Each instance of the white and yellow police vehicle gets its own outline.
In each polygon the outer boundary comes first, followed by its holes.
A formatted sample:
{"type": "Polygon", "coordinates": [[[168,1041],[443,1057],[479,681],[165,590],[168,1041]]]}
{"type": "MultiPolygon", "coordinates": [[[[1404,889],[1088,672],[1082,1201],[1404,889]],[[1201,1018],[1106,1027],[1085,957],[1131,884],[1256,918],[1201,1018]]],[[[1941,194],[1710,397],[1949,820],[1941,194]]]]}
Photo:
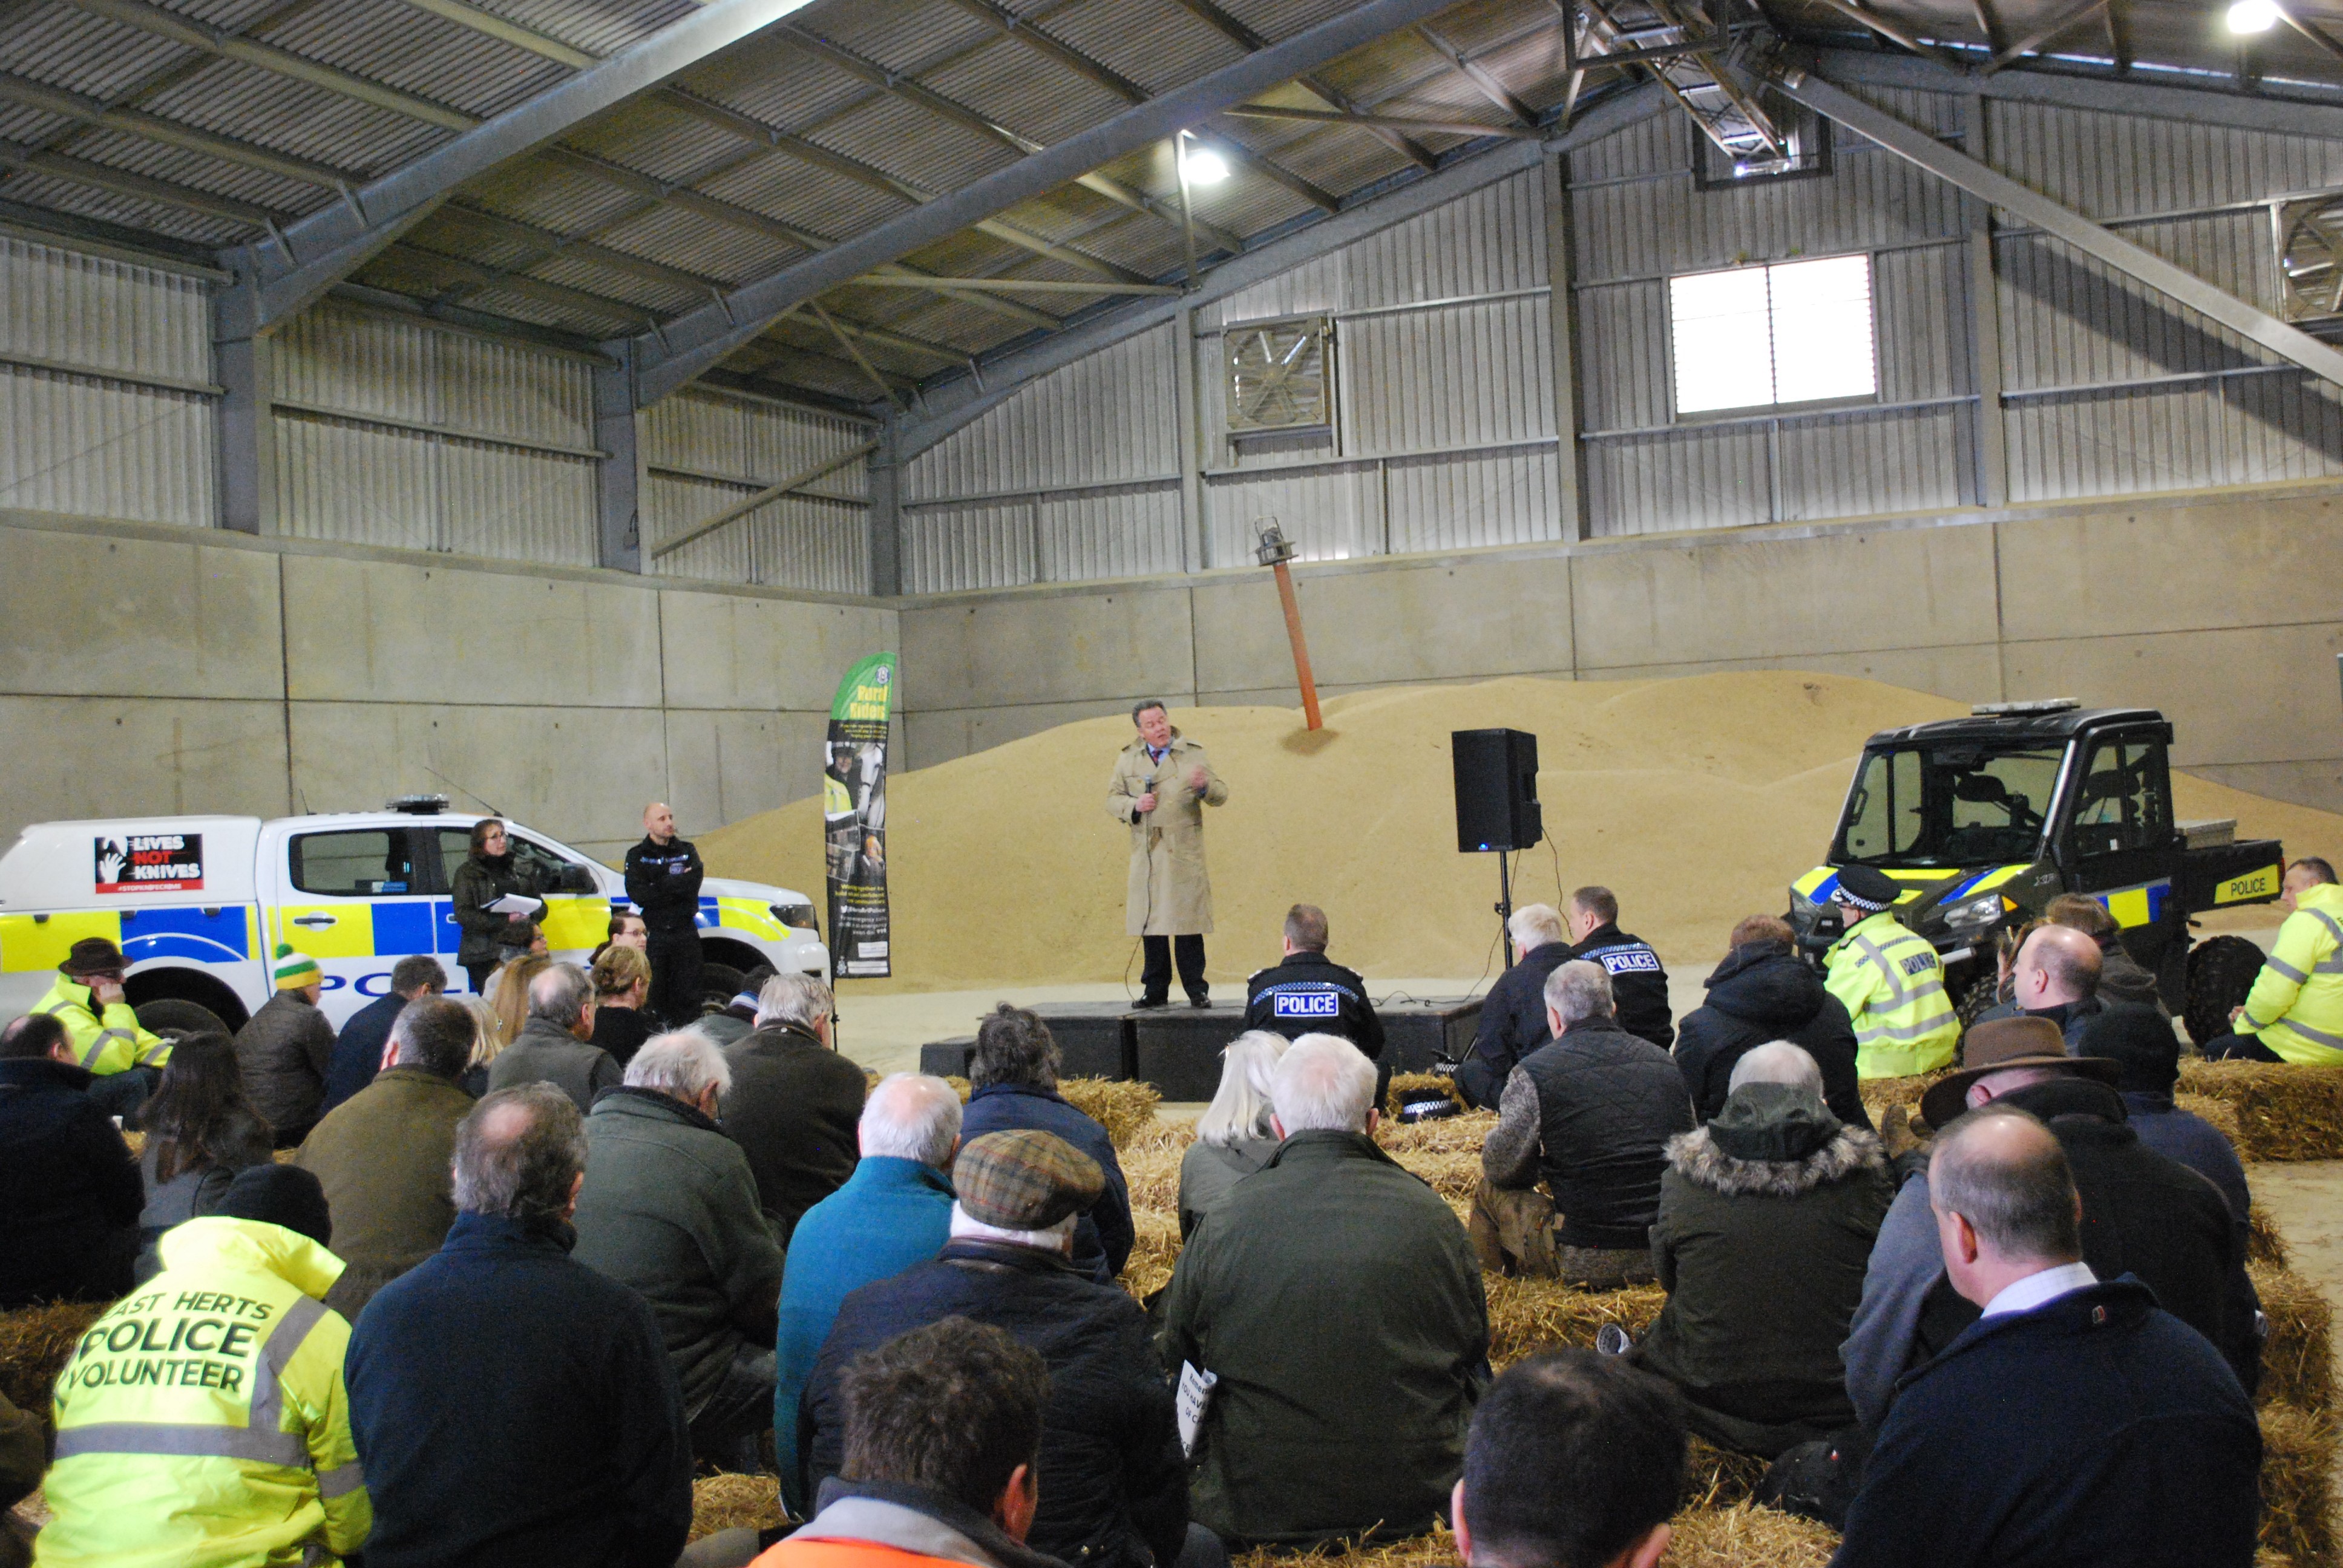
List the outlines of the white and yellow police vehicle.
{"type": "MultiPolygon", "coordinates": [[[[468,989],[449,888],[479,815],[448,812],[442,796],[395,799],[383,812],[289,817],[177,816],[47,822],[28,826],[0,862],[0,1019],[24,1013],[50,985],[74,941],[99,936],[116,942],[129,961],[125,993],[150,1028],[237,1028],[270,993],[268,956],[283,941],[317,959],[324,972],[323,1008],[337,1025],[387,990],[392,965],[410,954],[437,955],[457,994],[468,989]]],[[[748,970],[761,965],[827,977],[830,963],[813,905],[799,892],[711,876],[703,882],[698,917],[708,993],[729,1000],[748,970]]],[[[622,874],[528,827],[507,821],[512,853],[531,867],[547,905],[540,924],[555,956],[579,962],[606,937],[612,910],[630,908],[622,874]]]]}

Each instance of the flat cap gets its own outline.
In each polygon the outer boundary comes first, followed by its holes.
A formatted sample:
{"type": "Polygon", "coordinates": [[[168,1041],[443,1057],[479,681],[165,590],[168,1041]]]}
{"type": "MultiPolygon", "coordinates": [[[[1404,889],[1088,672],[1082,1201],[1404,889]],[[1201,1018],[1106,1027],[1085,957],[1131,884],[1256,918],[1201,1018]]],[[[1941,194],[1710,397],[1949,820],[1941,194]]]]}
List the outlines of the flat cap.
{"type": "Polygon", "coordinates": [[[951,1172],[960,1206],[973,1221],[1004,1230],[1036,1231],[1049,1228],[1069,1215],[1087,1211],[1102,1194],[1106,1181],[1099,1163],[1053,1134],[1032,1130],[1012,1130],[983,1135],[969,1141],[959,1152],[951,1172]]]}

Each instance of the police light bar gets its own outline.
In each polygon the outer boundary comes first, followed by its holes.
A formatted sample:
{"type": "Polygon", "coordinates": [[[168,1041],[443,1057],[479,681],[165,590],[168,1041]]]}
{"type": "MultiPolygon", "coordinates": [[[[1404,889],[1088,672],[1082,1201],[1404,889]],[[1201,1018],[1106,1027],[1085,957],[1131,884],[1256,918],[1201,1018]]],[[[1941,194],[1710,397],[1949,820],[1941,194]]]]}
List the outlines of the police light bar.
{"type": "Polygon", "coordinates": [[[449,804],[448,797],[439,794],[411,794],[394,798],[387,802],[385,809],[397,813],[419,816],[435,816],[445,812],[449,804]]]}
{"type": "Polygon", "coordinates": [[[2068,698],[1972,704],[1972,716],[2025,716],[2048,714],[2075,710],[2081,705],[2077,699],[2068,698]]]}

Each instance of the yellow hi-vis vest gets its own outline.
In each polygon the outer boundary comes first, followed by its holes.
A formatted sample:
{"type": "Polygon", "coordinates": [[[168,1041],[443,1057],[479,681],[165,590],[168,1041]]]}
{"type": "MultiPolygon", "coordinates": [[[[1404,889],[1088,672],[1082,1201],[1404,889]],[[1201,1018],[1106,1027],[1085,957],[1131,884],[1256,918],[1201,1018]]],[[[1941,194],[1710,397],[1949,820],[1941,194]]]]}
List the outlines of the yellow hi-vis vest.
{"type": "Polygon", "coordinates": [[[2288,1062],[2309,1065],[2343,1065],[2343,886],[2322,884],[2304,890],[2297,898],[2297,910],[2284,921],[2271,952],[2250,991],[2236,1027],[2239,1031],[2256,1033],[2265,1046],[2288,1062]]]}
{"type": "Polygon", "coordinates": [[[144,1029],[127,1002],[117,1002],[98,1010],[91,988],[61,976],[31,1010],[52,1014],[65,1026],[75,1064],[101,1077],[117,1074],[135,1065],[163,1067],[168,1062],[172,1043],[144,1029]]]}
{"type": "Polygon", "coordinates": [[[343,1271],[342,1261],[297,1232],[261,1221],[211,1216],[183,1222],[162,1237],[163,1272],[106,1312],[84,1336],[55,1386],[56,1458],[44,1483],[53,1519],[35,1538],[35,1568],[293,1568],[314,1540],[337,1555],[362,1549],[374,1520],[352,1436],[343,1369],[350,1325],[319,1300],[343,1271]]]}
{"type": "Polygon", "coordinates": [[[1859,1078],[1903,1077],[1934,1070],[1954,1060],[1961,1031],[1957,1014],[1945,986],[1942,964],[1933,946],[1898,921],[1891,911],[1881,911],[1856,923],[1827,955],[1826,989],[1845,1005],[1854,1025],[1859,1078]]]}

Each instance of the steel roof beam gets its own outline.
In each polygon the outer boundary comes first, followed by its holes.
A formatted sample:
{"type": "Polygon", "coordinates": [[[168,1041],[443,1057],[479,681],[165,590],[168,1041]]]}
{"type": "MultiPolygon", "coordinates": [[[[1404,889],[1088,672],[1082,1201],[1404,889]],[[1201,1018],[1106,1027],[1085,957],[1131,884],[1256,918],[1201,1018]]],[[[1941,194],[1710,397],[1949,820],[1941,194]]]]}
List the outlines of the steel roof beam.
{"type": "Polygon", "coordinates": [[[78,157],[0,141],[0,167],[36,172],[117,195],[156,203],[229,221],[249,228],[267,228],[287,215],[240,199],[220,196],[78,157]]]}
{"type": "Polygon", "coordinates": [[[1279,106],[1240,105],[1222,112],[1226,116],[1388,128],[1419,134],[1540,139],[1544,134],[1538,129],[1513,125],[1492,125],[1468,121],[1410,118],[1279,106]]]}
{"type": "Polygon", "coordinates": [[[1820,0],[1823,5],[1906,49],[1949,69],[1956,69],[1952,56],[1936,45],[1921,41],[1915,34],[1870,10],[1854,4],[1852,0],[1820,0]]]}
{"type": "Polygon", "coordinates": [[[1950,184],[2037,228],[2331,383],[2343,387],[2343,352],[2271,316],[1809,72],[1788,69],[1773,79],[1787,95],[1950,184]]]}
{"type": "MultiPolygon", "coordinates": [[[[226,324],[256,331],[298,312],[419,221],[464,183],[553,140],[614,106],[689,68],[796,10],[809,0],[719,0],[483,124],[463,115],[457,137],[290,227],[277,256],[254,246],[236,269],[251,279],[241,320],[226,324]]],[[[149,10],[136,0],[74,0],[91,8],[149,10]]]]}
{"type": "Polygon", "coordinates": [[[1455,45],[1428,25],[1419,24],[1413,30],[1419,37],[1493,104],[1523,126],[1534,126],[1540,116],[1493,73],[1464,55],[1455,45]]]}
{"type": "MultiPolygon", "coordinates": [[[[1268,45],[1268,40],[1211,0],[1175,0],[1184,9],[1247,52],[1256,52],[1268,45]]],[[[1438,167],[1436,156],[1404,134],[1389,128],[1361,123],[1363,128],[1427,172],[1438,167]]],[[[1339,113],[1354,114],[1362,106],[1313,72],[1295,78],[1294,84],[1339,113]]]]}
{"type": "Polygon", "coordinates": [[[2343,140],[2343,97],[2322,102],[2290,99],[2268,93],[2244,95],[2216,89],[2172,85],[2134,75],[2120,80],[2109,75],[2028,66],[1977,77],[1960,70],[1867,50],[1825,48],[1815,53],[1818,73],[1832,83],[1908,89],[2047,105],[2098,113],[2165,118],[2285,135],[2343,140]]]}
{"type": "Polygon", "coordinates": [[[1398,29],[1436,15],[1450,0],[1368,0],[1288,39],[1125,111],[1061,142],[733,292],[725,300],[670,321],[659,340],[638,341],[636,395],[639,407],[667,395],[753,338],[769,323],[809,298],[1079,176],[1398,29]]]}
{"type": "Polygon", "coordinates": [[[2097,15],[2107,7],[2110,0],[2086,0],[2083,4],[2042,25],[2019,39],[1998,51],[1979,71],[1981,75],[1991,75],[2026,55],[2041,50],[2071,29],[2097,15]]]}
{"type": "Polygon", "coordinates": [[[342,189],[359,177],[345,170],[279,152],[135,109],[110,106],[106,102],[12,75],[0,74],[0,100],[77,120],[85,124],[196,152],[254,169],[329,189],[342,189]]]}

